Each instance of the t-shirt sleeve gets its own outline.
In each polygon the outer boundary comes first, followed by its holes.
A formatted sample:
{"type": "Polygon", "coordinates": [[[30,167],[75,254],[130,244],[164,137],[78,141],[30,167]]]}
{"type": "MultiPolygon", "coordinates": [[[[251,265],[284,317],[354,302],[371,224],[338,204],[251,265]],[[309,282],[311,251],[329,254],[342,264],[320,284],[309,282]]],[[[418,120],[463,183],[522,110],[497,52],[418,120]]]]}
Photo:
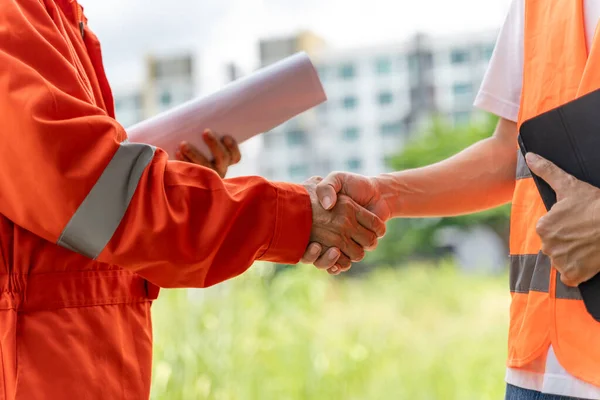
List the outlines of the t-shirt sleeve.
{"type": "Polygon", "coordinates": [[[483,82],[474,102],[475,107],[512,121],[517,122],[519,110],[523,76],[524,22],[525,0],[513,0],[504,23],[501,29],[487,70],[484,76],[483,82]]]}

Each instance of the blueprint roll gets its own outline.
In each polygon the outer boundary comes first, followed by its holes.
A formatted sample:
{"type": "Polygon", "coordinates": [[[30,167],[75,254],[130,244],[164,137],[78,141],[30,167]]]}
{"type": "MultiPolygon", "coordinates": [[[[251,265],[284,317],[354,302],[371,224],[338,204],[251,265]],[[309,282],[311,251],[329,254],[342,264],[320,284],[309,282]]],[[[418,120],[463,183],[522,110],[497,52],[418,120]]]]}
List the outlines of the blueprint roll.
{"type": "Polygon", "coordinates": [[[178,145],[183,141],[189,142],[210,158],[210,153],[203,141],[201,133],[206,129],[210,129],[219,134],[232,136],[240,143],[254,136],[268,131],[296,116],[326,101],[327,98],[315,68],[307,54],[300,52],[231,83],[220,90],[208,96],[194,99],[133,126],[127,129],[128,141],[150,144],[163,149],[173,158],[178,145]]]}

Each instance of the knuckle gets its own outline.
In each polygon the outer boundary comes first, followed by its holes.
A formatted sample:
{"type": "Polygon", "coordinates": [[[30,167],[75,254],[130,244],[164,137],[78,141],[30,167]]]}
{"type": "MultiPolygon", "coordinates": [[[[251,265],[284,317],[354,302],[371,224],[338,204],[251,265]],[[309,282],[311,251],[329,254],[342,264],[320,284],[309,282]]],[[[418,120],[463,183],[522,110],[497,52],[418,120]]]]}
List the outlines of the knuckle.
{"type": "Polygon", "coordinates": [[[342,269],[349,270],[352,265],[351,260],[346,257],[340,257],[340,258],[337,263],[339,264],[342,269]]]}
{"type": "Polygon", "coordinates": [[[543,217],[539,219],[536,225],[536,231],[539,236],[543,238],[544,237],[547,235],[548,231],[548,229],[546,221],[544,217],[543,217]]]}
{"type": "Polygon", "coordinates": [[[578,181],[574,176],[570,175],[566,175],[566,182],[568,186],[574,186],[578,181]]]}
{"type": "Polygon", "coordinates": [[[373,234],[372,235],[370,242],[368,246],[369,248],[374,249],[377,247],[378,243],[378,239],[377,235],[373,234]]]}
{"type": "Polygon", "coordinates": [[[378,238],[376,234],[370,231],[368,231],[365,235],[365,247],[370,248],[375,246],[378,240],[378,238]]]}
{"type": "Polygon", "coordinates": [[[313,176],[307,180],[309,181],[307,182],[317,184],[321,182],[322,180],[323,179],[317,176],[313,176]]]}
{"type": "Polygon", "coordinates": [[[578,281],[568,277],[561,275],[561,282],[563,282],[566,286],[573,287],[577,286],[578,282],[578,281]]]}
{"type": "Polygon", "coordinates": [[[571,283],[576,281],[579,277],[578,271],[574,268],[571,266],[567,266],[561,273],[561,277],[565,279],[565,281],[569,282],[571,283]]]}
{"type": "Polygon", "coordinates": [[[542,242],[541,247],[541,249],[542,253],[548,256],[552,256],[553,252],[552,250],[553,250],[552,246],[546,242],[542,242]]]}
{"type": "Polygon", "coordinates": [[[362,261],[365,257],[366,254],[364,249],[362,248],[360,248],[356,250],[356,256],[354,257],[354,261],[362,261]]]}

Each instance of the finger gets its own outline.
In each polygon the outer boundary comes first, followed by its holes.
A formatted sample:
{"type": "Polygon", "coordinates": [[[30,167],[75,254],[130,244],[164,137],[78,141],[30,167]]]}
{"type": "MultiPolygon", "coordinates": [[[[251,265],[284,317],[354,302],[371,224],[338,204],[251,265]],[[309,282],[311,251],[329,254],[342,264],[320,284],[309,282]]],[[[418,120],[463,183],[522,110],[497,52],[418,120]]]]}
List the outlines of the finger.
{"type": "Polygon", "coordinates": [[[203,138],[205,142],[209,148],[212,154],[214,159],[213,163],[217,171],[220,175],[224,175],[226,171],[229,164],[229,153],[225,147],[216,137],[209,129],[203,133],[203,138]]]}
{"type": "Polygon", "coordinates": [[[337,193],[341,192],[343,185],[344,173],[333,173],[329,175],[318,184],[316,190],[318,198],[321,204],[324,209],[329,210],[336,204],[337,200],[337,193]]]}
{"type": "Polygon", "coordinates": [[[241,154],[237,141],[230,136],[228,135],[223,138],[223,142],[225,146],[229,152],[230,156],[230,165],[238,164],[241,160],[241,154]]]}
{"type": "Polygon", "coordinates": [[[176,152],[175,156],[177,160],[193,164],[194,162],[187,157],[180,151],[176,151],[176,152]]]}
{"type": "Polygon", "coordinates": [[[364,249],[374,249],[377,245],[377,235],[373,232],[359,225],[352,231],[350,235],[353,241],[357,243],[361,247],[364,249]]]}
{"type": "Polygon", "coordinates": [[[335,265],[343,271],[344,270],[348,270],[352,267],[352,262],[345,254],[341,253],[341,254],[337,261],[335,265]]]}
{"type": "Polygon", "coordinates": [[[337,262],[341,255],[340,250],[336,248],[330,248],[321,256],[314,262],[315,268],[322,269],[326,270],[331,268],[336,265],[337,262]]]}
{"type": "Polygon", "coordinates": [[[318,243],[311,243],[308,247],[301,260],[302,263],[307,264],[314,264],[317,260],[322,251],[322,246],[318,243]]]}
{"type": "Polygon", "coordinates": [[[194,146],[184,141],[180,146],[180,150],[183,156],[187,158],[189,162],[207,167],[211,167],[211,162],[194,146]]]}
{"type": "Polygon", "coordinates": [[[346,257],[346,256],[342,254],[336,265],[340,270],[341,272],[345,272],[351,269],[352,265],[352,264],[351,260],[346,257]]]}
{"type": "Polygon", "coordinates": [[[342,254],[335,265],[327,270],[329,274],[334,275],[339,275],[340,273],[345,272],[351,269],[352,265],[351,261],[343,254],[342,254]]]}
{"type": "Polygon", "coordinates": [[[561,281],[567,286],[572,287],[577,287],[580,282],[574,281],[576,280],[569,279],[562,274],[560,276],[561,281]]]}
{"type": "Polygon", "coordinates": [[[348,238],[342,246],[340,246],[340,250],[353,262],[357,262],[363,260],[365,256],[364,248],[352,239],[348,238]]]}
{"type": "Polygon", "coordinates": [[[365,228],[370,231],[375,233],[378,238],[380,238],[384,236],[386,232],[386,224],[378,216],[364,208],[360,207],[356,215],[357,222],[365,228]]]}
{"type": "Polygon", "coordinates": [[[565,191],[572,183],[574,178],[550,161],[534,153],[526,153],[526,159],[527,163],[532,173],[538,176],[550,185],[557,193],[565,191]]]}

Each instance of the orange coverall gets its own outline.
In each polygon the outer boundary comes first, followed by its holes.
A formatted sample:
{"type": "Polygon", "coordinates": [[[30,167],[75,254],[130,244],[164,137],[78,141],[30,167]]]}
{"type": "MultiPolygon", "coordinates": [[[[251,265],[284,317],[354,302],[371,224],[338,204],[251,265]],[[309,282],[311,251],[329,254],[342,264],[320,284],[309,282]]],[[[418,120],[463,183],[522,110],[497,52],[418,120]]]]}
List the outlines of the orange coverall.
{"type": "Polygon", "coordinates": [[[215,172],[192,164],[170,161],[164,151],[148,145],[129,143],[125,131],[115,120],[112,94],[103,69],[99,41],[86,25],[81,8],[74,0],[0,0],[0,339],[0,399],[147,399],[150,393],[152,342],[150,307],[160,287],[207,287],[243,273],[256,259],[285,263],[298,263],[308,243],[312,221],[310,199],[302,186],[269,182],[256,176],[222,181],[215,172]]]}

